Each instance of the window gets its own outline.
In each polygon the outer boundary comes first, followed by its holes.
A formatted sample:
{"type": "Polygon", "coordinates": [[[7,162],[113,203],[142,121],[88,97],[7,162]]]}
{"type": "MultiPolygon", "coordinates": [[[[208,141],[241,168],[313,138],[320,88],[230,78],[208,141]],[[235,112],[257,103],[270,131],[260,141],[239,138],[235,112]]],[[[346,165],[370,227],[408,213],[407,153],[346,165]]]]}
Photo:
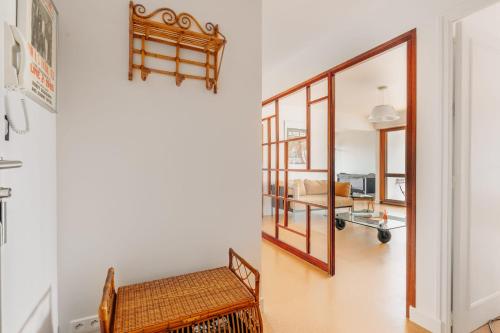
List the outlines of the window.
{"type": "Polygon", "coordinates": [[[380,170],[381,174],[380,193],[380,199],[382,203],[405,205],[406,203],[406,151],[406,131],[405,127],[398,127],[396,128],[382,129],[380,132],[380,170]]]}

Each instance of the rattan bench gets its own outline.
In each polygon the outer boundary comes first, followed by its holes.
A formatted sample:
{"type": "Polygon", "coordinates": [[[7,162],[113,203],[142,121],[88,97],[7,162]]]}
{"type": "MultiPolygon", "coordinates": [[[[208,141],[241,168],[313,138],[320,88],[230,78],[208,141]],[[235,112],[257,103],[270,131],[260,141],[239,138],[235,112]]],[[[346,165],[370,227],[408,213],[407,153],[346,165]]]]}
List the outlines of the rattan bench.
{"type": "Polygon", "coordinates": [[[99,316],[102,333],[217,333],[221,332],[242,333],[263,333],[262,320],[259,308],[259,272],[231,249],[229,249],[229,266],[121,287],[115,292],[114,275],[114,268],[109,269],[104,288],[102,300],[99,309],[99,316]]]}

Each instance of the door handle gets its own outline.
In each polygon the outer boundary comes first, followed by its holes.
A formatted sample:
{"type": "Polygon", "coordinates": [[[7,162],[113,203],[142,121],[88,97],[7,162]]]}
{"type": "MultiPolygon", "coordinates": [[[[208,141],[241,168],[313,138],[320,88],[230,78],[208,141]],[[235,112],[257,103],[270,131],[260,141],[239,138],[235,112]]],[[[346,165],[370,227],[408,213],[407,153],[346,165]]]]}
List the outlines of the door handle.
{"type": "Polygon", "coordinates": [[[5,160],[2,158],[0,158],[0,169],[8,169],[19,168],[22,166],[22,162],[21,161],[5,160]]]}

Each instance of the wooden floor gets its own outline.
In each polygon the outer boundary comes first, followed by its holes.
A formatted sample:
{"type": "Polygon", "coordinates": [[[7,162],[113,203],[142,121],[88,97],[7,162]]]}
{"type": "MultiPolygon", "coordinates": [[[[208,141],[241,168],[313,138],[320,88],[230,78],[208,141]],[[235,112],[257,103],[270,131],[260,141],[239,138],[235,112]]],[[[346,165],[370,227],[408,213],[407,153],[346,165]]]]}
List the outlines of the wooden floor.
{"type": "Polygon", "coordinates": [[[332,277],[283,250],[264,240],[262,246],[262,296],[264,300],[264,321],[266,333],[285,333],[301,332],[328,333],[337,332],[341,333],[360,332],[382,333],[399,332],[427,332],[418,326],[407,321],[405,317],[405,229],[394,230],[392,240],[384,245],[377,240],[377,230],[349,223],[343,231],[336,230],[336,275],[332,277]]]}
{"type": "MultiPolygon", "coordinates": [[[[270,243],[264,240],[262,244],[262,278],[263,314],[266,333],[302,333],[306,332],[323,333],[365,332],[376,333],[418,333],[427,331],[405,319],[405,229],[393,230],[391,241],[383,246],[377,239],[376,230],[348,223],[346,228],[341,231],[336,230],[336,276],[328,277],[325,273],[270,243]]],[[[316,256],[322,259],[326,257],[324,215],[318,212],[312,216],[312,246],[316,248],[316,256]]],[[[390,215],[404,216],[404,208],[392,206],[376,205],[375,210],[387,210],[390,215]]],[[[303,240],[291,234],[286,234],[280,231],[285,241],[301,249],[304,247],[303,240]]],[[[299,214],[290,222],[296,230],[303,231],[304,224],[299,214]]],[[[263,221],[263,228],[271,233],[274,229],[273,221],[263,221]]],[[[489,328],[485,325],[473,333],[489,333],[489,328]]],[[[494,331],[500,333],[500,321],[493,324],[494,331]]]]}
{"type": "MultiPolygon", "coordinates": [[[[483,326],[477,330],[476,330],[472,333],[490,333],[490,331],[487,325],[485,325],[483,326]]],[[[500,321],[497,321],[492,324],[492,328],[494,333],[500,333],[500,321]]]]}

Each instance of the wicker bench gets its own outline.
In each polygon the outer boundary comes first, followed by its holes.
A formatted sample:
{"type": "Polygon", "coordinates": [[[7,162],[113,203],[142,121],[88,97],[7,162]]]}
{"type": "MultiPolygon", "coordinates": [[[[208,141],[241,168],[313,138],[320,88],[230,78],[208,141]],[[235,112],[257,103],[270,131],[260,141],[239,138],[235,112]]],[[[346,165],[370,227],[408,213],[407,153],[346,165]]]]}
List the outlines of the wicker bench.
{"type": "Polygon", "coordinates": [[[119,288],[115,292],[114,275],[114,268],[109,269],[104,288],[102,300],[99,309],[99,316],[102,333],[216,333],[220,332],[257,333],[263,332],[262,320],[259,308],[259,272],[231,249],[229,249],[229,266],[173,277],[125,286],[119,288]]]}

